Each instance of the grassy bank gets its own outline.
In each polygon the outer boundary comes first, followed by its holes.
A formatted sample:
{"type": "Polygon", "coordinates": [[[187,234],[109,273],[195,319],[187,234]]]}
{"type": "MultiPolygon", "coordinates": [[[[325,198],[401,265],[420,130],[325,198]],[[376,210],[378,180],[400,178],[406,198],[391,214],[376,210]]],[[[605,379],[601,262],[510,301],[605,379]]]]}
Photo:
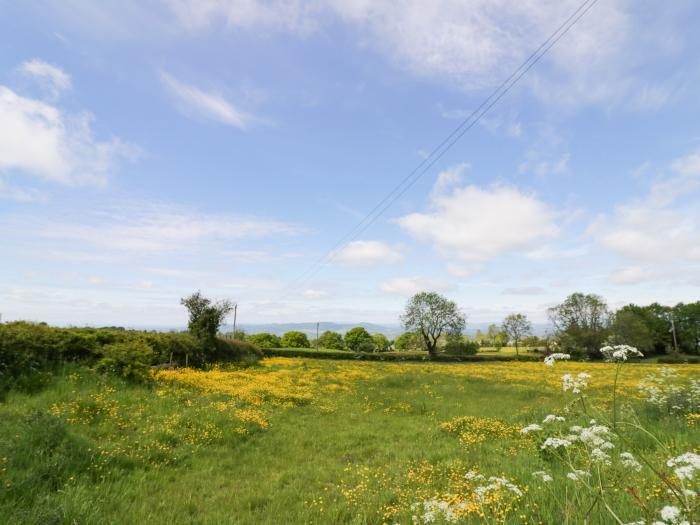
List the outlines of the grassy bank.
{"type": "MultiPolygon", "coordinates": [[[[567,515],[576,524],[579,510],[560,507],[568,488],[565,481],[552,492],[539,490],[531,474],[543,464],[537,443],[518,429],[558,409],[569,398],[561,389],[560,375],[587,370],[592,374],[589,403],[605,408],[614,377],[613,365],[566,363],[553,370],[539,363],[488,363],[456,364],[363,362],[271,357],[254,368],[209,371],[179,370],[160,371],[151,385],[134,385],[78,367],[64,368],[43,391],[32,395],[12,393],[0,407],[0,484],[0,513],[7,524],[51,523],[258,524],[297,523],[412,523],[411,505],[439,496],[465,497],[474,489],[463,476],[470,470],[506,477],[523,490],[523,498],[501,493],[481,509],[472,505],[462,518],[463,523],[561,523],[567,515]]],[[[650,457],[666,458],[666,454],[697,448],[698,428],[688,420],[639,412],[639,417],[659,438],[662,445],[635,433],[650,457]]],[[[619,493],[610,495],[619,513],[630,522],[642,511],[623,491],[633,484],[649,508],[659,508],[668,498],[661,483],[648,473],[619,480],[619,493]]],[[[655,366],[635,364],[624,369],[618,382],[622,393],[636,396],[636,384],[655,366]]],[[[594,508],[589,523],[611,523],[602,508],[594,508]]],[[[683,377],[698,376],[700,367],[678,367],[683,377]]],[[[553,463],[547,468],[564,480],[566,471],[553,463]]]]}

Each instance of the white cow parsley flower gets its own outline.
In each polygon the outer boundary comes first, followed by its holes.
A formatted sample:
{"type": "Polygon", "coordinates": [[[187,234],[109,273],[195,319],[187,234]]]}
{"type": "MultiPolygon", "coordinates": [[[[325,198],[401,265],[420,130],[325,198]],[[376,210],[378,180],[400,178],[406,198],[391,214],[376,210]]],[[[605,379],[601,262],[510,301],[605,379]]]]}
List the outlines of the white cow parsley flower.
{"type": "Polygon", "coordinates": [[[567,474],[567,478],[572,479],[570,480],[576,481],[580,480],[585,477],[589,477],[590,473],[585,471],[576,469],[577,470],[572,471],[567,474]]]}
{"type": "Polygon", "coordinates": [[[556,449],[562,447],[566,448],[572,444],[570,440],[554,437],[548,437],[540,447],[543,450],[551,448],[552,449],[556,449]]]}
{"type": "Polygon", "coordinates": [[[600,351],[603,355],[606,361],[613,362],[622,362],[626,361],[631,357],[643,357],[643,355],[637,348],[627,345],[619,345],[609,346],[601,347],[600,351]]]}
{"type": "Polygon", "coordinates": [[[642,470],[642,466],[630,452],[622,452],[620,455],[621,462],[624,467],[638,472],[642,470]]]}
{"type": "Polygon", "coordinates": [[[561,416],[553,415],[555,414],[551,414],[546,416],[543,420],[544,424],[552,422],[564,422],[565,418],[561,416]]]}
{"type": "Polygon", "coordinates": [[[684,480],[692,480],[696,470],[700,470],[700,455],[694,453],[688,452],[667,461],[667,466],[674,468],[674,472],[679,479],[684,480]]]}
{"type": "Polygon", "coordinates": [[[541,431],[542,429],[541,425],[535,424],[533,423],[523,428],[520,432],[524,434],[535,431],[541,431]]]}
{"type": "Polygon", "coordinates": [[[563,385],[563,389],[565,392],[571,390],[573,394],[578,394],[585,388],[589,386],[587,380],[593,376],[584,372],[583,372],[573,376],[570,374],[566,374],[562,376],[563,385]]]}
{"type": "Polygon", "coordinates": [[[562,353],[554,353],[549,355],[544,358],[544,364],[548,366],[553,366],[556,361],[565,360],[570,360],[570,354],[562,353]]]}
{"type": "Polygon", "coordinates": [[[532,477],[538,478],[545,482],[549,482],[553,480],[553,477],[545,471],[537,471],[532,473],[532,477]]]}

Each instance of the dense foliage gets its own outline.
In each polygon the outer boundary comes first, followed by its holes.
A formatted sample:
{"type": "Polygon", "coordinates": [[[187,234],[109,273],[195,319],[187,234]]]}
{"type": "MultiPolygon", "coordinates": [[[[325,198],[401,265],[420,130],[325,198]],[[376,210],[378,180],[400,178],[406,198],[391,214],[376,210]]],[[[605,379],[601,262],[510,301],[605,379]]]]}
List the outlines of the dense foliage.
{"type": "Polygon", "coordinates": [[[415,332],[405,332],[397,337],[394,342],[394,348],[399,351],[420,350],[422,346],[420,338],[415,332]]]}
{"type": "Polygon", "coordinates": [[[371,335],[374,343],[374,350],[378,352],[384,352],[389,351],[392,343],[384,334],[376,333],[371,335]]]}
{"type": "Polygon", "coordinates": [[[364,327],[356,327],[347,331],[344,337],[345,346],[350,350],[354,352],[372,352],[375,348],[375,344],[372,337],[364,327]]]}
{"type": "Polygon", "coordinates": [[[268,333],[256,333],[258,334],[253,334],[246,337],[246,340],[259,348],[279,348],[281,345],[281,341],[280,337],[274,334],[268,333]]]}
{"type": "Polygon", "coordinates": [[[337,350],[341,350],[345,348],[342,335],[336,332],[327,330],[323,332],[320,336],[318,340],[318,344],[320,348],[330,349],[337,350]]]}
{"type": "Polygon", "coordinates": [[[611,313],[603,299],[599,296],[576,293],[571,295],[561,304],[549,309],[549,316],[555,329],[555,336],[559,341],[561,349],[579,357],[599,358],[598,348],[606,342],[632,345],[639,349],[647,356],[679,352],[694,355],[700,354],[700,301],[693,303],[680,303],[671,307],[655,303],[645,306],[629,304],[611,313]]]}
{"type": "Polygon", "coordinates": [[[446,342],[442,349],[445,354],[457,356],[475,355],[479,349],[479,344],[473,341],[468,340],[461,336],[450,335],[446,338],[446,342]]]}
{"type": "Polygon", "coordinates": [[[187,308],[189,315],[188,328],[190,333],[200,341],[205,351],[209,351],[213,350],[216,344],[216,340],[219,329],[226,317],[232,311],[233,307],[230,301],[226,300],[215,302],[210,299],[203,297],[199,291],[181,300],[181,304],[187,308]]]}
{"type": "Polygon", "coordinates": [[[602,297],[592,294],[575,293],[567,297],[564,302],[549,309],[548,314],[551,322],[560,341],[562,350],[575,356],[581,357],[600,358],[599,348],[603,345],[607,336],[610,323],[610,313],[607,305],[602,297]]]}
{"type": "Polygon", "coordinates": [[[311,346],[308,338],[306,334],[300,331],[289,331],[282,335],[280,343],[282,347],[289,348],[308,348],[311,346]]]}
{"type": "Polygon", "coordinates": [[[257,359],[261,354],[253,345],[242,341],[215,339],[212,347],[204,348],[198,339],[187,333],[167,333],[136,331],[117,328],[64,328],[52,327],[42,323],[17,322],[0,324],[0,392],[13,387],[28,388],[38,385],[48,378],[45,373],[67,363],[78,362],[94,365],[107,357],[101,366],[104,370],[115,370],[122,366],[115,364],[130,356],[137,360],[133,364],[137,369],[142,362],[149,366],[161,363],[171,363],[175,365],[201,367],[214,362],[257,359]],[[150,351],[129,352],[123,344],[137,344],[143,351],[146,346],[150,351]]]}

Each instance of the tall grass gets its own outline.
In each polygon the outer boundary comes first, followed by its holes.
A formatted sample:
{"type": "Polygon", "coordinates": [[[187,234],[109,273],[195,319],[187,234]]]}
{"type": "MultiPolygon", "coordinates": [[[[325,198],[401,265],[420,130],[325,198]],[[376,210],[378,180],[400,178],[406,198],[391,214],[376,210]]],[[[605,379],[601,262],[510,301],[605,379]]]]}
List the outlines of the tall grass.
{"type": "MultiPolygon", "coordinates": [[[[465,517],[463,523],[564,523],[568,512],[559,505],[573,486],[557,485],[552,493],[538,490],[531,474],[542,466],[534,441],[518,431],[529,422],[539,420],[566,401],[555,374],[536,363],[429,364],[333,361],[292,358],[272,358],[253,368],[165,372],[151,385],[137,385],[75,365],[62,368],[39,393],[10,393],[0,407],[0,515],[7,524],[52,523],[274,524],[283,523],[412,523],[413,505],[437,496],[467,494],[471,486],[463,476],[473,468],[486,475],[503,476],[523,490],[523,498],[504,494],[481,513],[475,511],[465,517]]],[[[698,447],[698,428],[688,420],[643,410],[638,415],[664,445],[679,451],[698,447]]],[[[606,409],[614,371],[610,366],[568,363],[560,371],[595,370],[589,402],[606,409]]],[[[641,499],[651,508],[661,508],[668,495],[656,478],[643,474],[632,481],[641,499]]],[[[632,521],[640,515],[638,505],[621,484],[612,497],[621,516],[632,521]]],[[[634,365],[624,371],[619,384],[625,395],[635,392],[635,384],[655,366],[634,365]]],[[[651,457],[667,454],[653,439],[638,438],[651,457]]],[[[588,523],[610,523],[607,513],[595,508],[588,523]]],[[[699,366],[678,366],[683,377],[699,375],[699,366]]],[[[550,472],[564,478],[567,469],[552,462],[550,472]]]]}

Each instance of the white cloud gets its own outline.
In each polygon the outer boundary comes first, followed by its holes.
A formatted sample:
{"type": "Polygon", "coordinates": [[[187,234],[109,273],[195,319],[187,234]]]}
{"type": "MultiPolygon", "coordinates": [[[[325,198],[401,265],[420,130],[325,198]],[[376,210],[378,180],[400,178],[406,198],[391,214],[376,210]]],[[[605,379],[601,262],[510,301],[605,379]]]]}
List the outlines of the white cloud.
{"type": "Polygon", "coordinates": [[[502,291],[502,295],[515,295],[530,296],[541,295],[545,294],[545,289],[541,287],[533,286],[531,287],[521,287],[507,288],[502,291]]]}
{"type": "Polygon", "coordinates": [[[386,293],[409,297],[421,291],[447,291],[454,287],[449,283],[441,280],[419,277],[398,277],[385,282],[380,285],[380,289],[386,293]]]}
{"type": "Polygon", "coordinates": [[[96,185],[104,184],[112,170],[116,159],[121,156],[134,157],[136,149],[116,139],[106,142],[95,140],[91,126],[92,117],[88,114],[71,115],[64,112],[58,107],[39,100],[23,97],[5,86],[0,85],[0,173],[18,170],[53,182],[71,185],[89,184],[96,185]]]}
{"type": "Polygon", "coordinates": [[[219,246],[218,254],[225,256],[229,253],[231,242],[244,239],[258,239],[265,236],[282,235],[293,235],[303,231],[298,226],[266,218],[206,213],[171,205],[142,202],[114,203],[91,209],[81,209],[77,215],[64,214],[65,219],[21,215],[6,219],[0,234],[7,235],[33,234],[46,240],[57,240],[63,250],[73,242],[79,247],[91,246],[110,253],[148,254],[192,251],[207,243],[219,246]]]}
{"type": "Polygon", "coordinates": [[[469,185],[432,193],[429,211],[422,213],[415,213],[396,219],[399,225],[418,239],[432,243],[440,254],[446,257],[468,263],[484,262],[506,253],[519,251],[525,252],[558,235],[559,229],[554,223],[555,213],[543,202],[512,187],[495,185],[489,188],[469,185]]]}
{"type": "Polygon", "coordinates": [[[246,129],[252,121],[251,117],[238,109],[221,94],[214,92],[208,92],[180,81],[168,73],[160,72],[161,81],[170,94],[175,98],[178,108],[184,115],[192,117],[199,117],[215,121],[241,129],[246,129]]]}
{"type": "Polygon", "coordinates": [[[303,296],[308,299],[315,300],[324,298],[328,295],[327,292],[320,290],[312,289],[308,289],[303,292],[303,296]]]}
{"type": "Polygon", "coordinates": [[[299,0],[275,0],[263,2],[252,0],[209,0],[205,2],[197,0],[167,0],[182,26],[189,30],[198,30],[207,28],[217,23],[221,23],[230,28],[267,27],[304,33],[315,27],[315,19],[322,2],[299,0]]]}
{"type": "Polygon", "coordinates": [[[630,267],[622,268],[613,272],[610,276],[611,283],[629,285],[632,284],[637,284],[645,281],[649,279],[651,275],[649,271],[638,266],[634,266],[630,267]]]}
{"type": "Polygon", "coordinates": [[[396,247],[390,245],[381,241],[368,240],[370,241],[359,240],[350,242],[343,247],[331,254],[331,260],[338,264],[349,266],[370,266],[382,264],[392,264],[402,261],[402,256],[400,250],[396,247]]]}
{"type": "Polygon", "coordinates": [[[72,85],[71,78],[68,74],[58,67],[36,58],[20,65],[20,71],[37,79],[48,89],[53,98],[57,98],[63,92],[70,89],[72,85]]]}
{"type": "MultiPolygon", "coordinates": [[[[601,246],[625,258],[637,263],[649,262],[673,264],[677,262],[700,261],[700,213],[697,207],[697,194],[700,187],[700,154],[695,153],[682,158],[672,164],[673,175],[652,184],[646,196],[617,206],[612,214],[602,214],[589,226],[589,232],[601,246]]],[[[629,270],[617,275],[617,281],[641,277],[639,270],[629,270]]]]}

